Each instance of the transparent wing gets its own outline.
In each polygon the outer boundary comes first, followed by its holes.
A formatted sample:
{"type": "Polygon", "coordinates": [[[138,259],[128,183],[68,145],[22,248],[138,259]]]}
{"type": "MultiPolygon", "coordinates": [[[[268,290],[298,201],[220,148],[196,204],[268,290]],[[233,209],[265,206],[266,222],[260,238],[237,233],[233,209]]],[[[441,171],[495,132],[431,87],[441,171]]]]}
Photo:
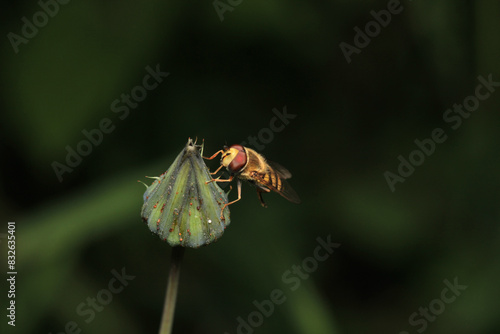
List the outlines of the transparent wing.
{"type": "Polygon", "coordinates": [[[274,171],[283,179],[288,179],[292,177],[292,175],[286,168],[275,162],[269,161],[267,161],[267,162],[274,171]]]}

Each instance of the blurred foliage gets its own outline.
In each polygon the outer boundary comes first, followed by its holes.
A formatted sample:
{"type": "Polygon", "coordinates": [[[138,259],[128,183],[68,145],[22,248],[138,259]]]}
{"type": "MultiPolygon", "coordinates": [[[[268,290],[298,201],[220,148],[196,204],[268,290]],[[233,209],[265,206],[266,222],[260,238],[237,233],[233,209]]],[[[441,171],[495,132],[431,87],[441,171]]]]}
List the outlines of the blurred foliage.
{"type": "MultiPolygon", "coordinates": [[[[254,333],[414,333],[422,327],[409,324],[409,317],[441,296],[445,279],[469,286],[425,329],[430,333],[498,333],[500,329],[498,282],[500,278],[499,178],[500,93],[496,91],[454,131],[443,119],[444,112],[474,93],[480,75],[500,82],[498,3],[491,1],[403,1],[403,10],[347,63],[338,44],[353,43],[356,25],[362,29],[375,12],[387,8],[389,1],[264,1],[242,2],[220,20],[212,1],[201,3],[153,1],[141,3],[130,1],[72,1],[59,7],[59,12],[15,53],[8,37],[9,32],[21,34],[23,16],[31,20],[41,7],[36,1],[5,1],[0,15],[4,38],[1,47],[0,137],[3,160],[1,175],[2,230],[5,234],[7,221],[17,221],[17,320],[15,330],[2,321],[2,333],[61,333],[69,321],[75,321],[84,333],[155,333],[159,327],[170,249],[148,230],[139,217],[144,187],[135,180],[164,172],[189,137],[205,138],[205,152],[214,153],[224,144],[240,143],[270,127],[275,109],[297,115],[260,150],[265,156],[286,166],[295,175],[290,181],[304,202],[297,206],[275,195],[265,196],[270,208],[262,210],[250,185],[243,186],[243,200],[231,207],[231,223],[221,240],[210,246],[185,252],[174,333],[237,333],[238,317],[246,318],[256,310],[253,302],[267,300],[274,289],[281,289],[287,297],[254,333]],[[435,128],[443,128],[448,138],[392,193],[383,173],[397,173],[399,154],[407,158],[417,147],[413,140],[429,138],[435,128]],[[115,127],[60,183],[52,166],[54,161],[65,164],[67,146],[74,148],[107,117],[115,127]],[[281,276],[314,254],[317,237],[329,237],[341,246],[293,291],[281,276]],[[123,118],[111,108],[114,101],[143,83],[147,66],[171,73],[123,118]],[[122,268],[135,278],[88,322],[76,309],[97,295],[122,268]]],[[[1,238],[1,268],[5,268],[6,242],[1,238]]],[[[216,160],[207,164],[215,170],[216,160]]]]}

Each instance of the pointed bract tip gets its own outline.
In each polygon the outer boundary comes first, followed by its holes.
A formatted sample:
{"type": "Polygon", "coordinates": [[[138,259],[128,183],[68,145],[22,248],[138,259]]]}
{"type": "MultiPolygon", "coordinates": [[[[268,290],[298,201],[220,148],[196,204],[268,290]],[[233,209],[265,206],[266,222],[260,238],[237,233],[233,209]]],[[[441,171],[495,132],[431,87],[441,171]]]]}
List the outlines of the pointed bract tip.
{"type": "Polygon", "coordinates": [[[140,183],[142,183],[147,189],[149,186],[143,182],[139,180],[136,181],[140,183]]]}

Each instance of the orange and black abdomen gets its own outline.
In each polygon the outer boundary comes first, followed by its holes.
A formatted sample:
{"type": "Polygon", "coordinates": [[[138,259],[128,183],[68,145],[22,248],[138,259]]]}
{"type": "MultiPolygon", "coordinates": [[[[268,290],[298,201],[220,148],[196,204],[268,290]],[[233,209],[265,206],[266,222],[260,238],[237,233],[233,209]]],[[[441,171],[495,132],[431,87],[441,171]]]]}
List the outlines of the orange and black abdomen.
{"type": "Polygon", "coordinates": [[[272,189],[281,192],[283,189],[283,182],[279,176],[274,170],[268,168],[268,172],[264,175],[262,179],[262,183],[265,185],[270,185],[272,189]]]}
{"type": "Polygon", "coordinates": [[[301,203],[300,199],[296,192],[294,191],[285,179],[281,178],[279,174],[273,168],[269,168],[266,174],[262,174],[258,182],[261,186],[266,187],[271,190],[279,194],[288,200],[294,203],[301,203]]]}

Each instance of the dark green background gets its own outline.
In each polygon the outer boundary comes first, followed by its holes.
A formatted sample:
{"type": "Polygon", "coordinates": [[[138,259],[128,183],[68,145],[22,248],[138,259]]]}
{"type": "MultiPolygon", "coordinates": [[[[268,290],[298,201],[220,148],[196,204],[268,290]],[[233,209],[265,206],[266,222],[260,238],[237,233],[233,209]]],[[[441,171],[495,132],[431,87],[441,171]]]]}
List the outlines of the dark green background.
{"type": "MultiPolygon", "coordinates": [[[[61,333],[68,321],[76,321],[84,333],[156,333],[159,326],[171,248],[150,232],[139,216],[145,188],[135,181],[164,172],[190,137],[205,138],[205,151],[212,154],[225,144],[239,143],[269,126],[275,108],[297,116],[264,147],[263,154],[287,167],[294,175],[290,182],[303,199],[298,206],[276,195],[265,196],[270,208],[262,209],[251,186],[244,185],[242,200],[231,207],[231,224],[217,244],[185,252],[174,333],[236,333],[237,316],[245,318],[256,308],[251,302],[267,299],[274,288],[284,290],[287,299],[254,333],[416,333],[424,327],[410,325],[408,317],[441,296],[445,278],[469,287],[424,329],[429,333],[499,333],[500,325],[499,149],[500,91],[494,91],[455,131],[442,119],[445,111],[474,93],[480,75],[500,82],[500,5],[494,1],[402,1],[402,11],[348,63],[338,45],[342,42],[353,44],[355,26],[362,28],[373,18],[369,11],[387,9],[387,1],[243,1],[220,20],[212,2],[126,1],[70,1],[15,54],[7,33],[20,34],[24,15],[30,20],[41,8],[34,0],[5,3],[1,11],[0,129],[2,162],[1,185],[2,234],[7,232],[7,221],[17,221],[17,327],[8,327],[4,310],[1,319],[6,333],[61,333]],[[85,138],[81,131],[97,128],[103,118],[109,118],[116,127],[60,183],[52,167],[54,161],[64,163],[67,145],[73,148],[85,138]],[[416,148],[414,140],[428,138],[435,128],[442,128],[447,136],[404,183],[398,183],[392,193],[383,175],[387,170],[397,174],[399,154],[407,158],[416,148]],[[294,291],[281,279],[284,272],[313,254],[317,237],[329,237],[341,246],[294,291]],[[107,287],[113,271],[123,268],[136,278],[88,323],[75,311],[78,305],[107,287]],[[112,102],[142,82],[147,65],[171,74],[122,120],[111,109],[112,102]]],[[[6,241],[0,240],[2,272],[6,272],[6,241]]],[[[2,310],[7,306],[5,278],[2,284],[2,310]]],[[[207,164],[215,170],[217,160],[207,164]]]]}

